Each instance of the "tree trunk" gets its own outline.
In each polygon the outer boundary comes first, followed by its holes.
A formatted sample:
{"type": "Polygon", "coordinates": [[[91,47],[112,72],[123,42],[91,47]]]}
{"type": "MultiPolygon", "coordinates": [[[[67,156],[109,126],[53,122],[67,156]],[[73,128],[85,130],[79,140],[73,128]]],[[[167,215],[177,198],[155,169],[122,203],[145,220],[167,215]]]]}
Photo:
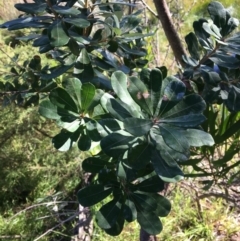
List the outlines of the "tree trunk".
{"type": "MultiPolygon", "coordinates": [[[[79,222],[77,226],[76,225],[75,230],[77,230],[77,235],[70,240],[73,241],[91,241],[91,237],[93,232],[93,222],[91,212],[89,208],[88,207],[84,207],[81,205],[79,205],[79,222]]],[[[85,173],[82,178],[81,187],[81,188],[86,186],[90,184],[91,180],[92,177],[90,173],[85,173]]]]}
{"type": "Polygon", "coordinates": [[[141,228],[140,233],[140,241],[157,241],[157,237],[153,235],[148,234],[146,231],[141,228]]]}
{"type": "Polygon", "coordinates": [[[174,26],[169,9],[167,4],[165,0],[153,0],[158,14],[158,17],[161,23],[166,36],[173,51],[174,55],[176,59],[181,65],[183,67],[186,65],[182,59],[182,55],[186,55],[186,52],[181,42],[181,40],[174,26]]]}

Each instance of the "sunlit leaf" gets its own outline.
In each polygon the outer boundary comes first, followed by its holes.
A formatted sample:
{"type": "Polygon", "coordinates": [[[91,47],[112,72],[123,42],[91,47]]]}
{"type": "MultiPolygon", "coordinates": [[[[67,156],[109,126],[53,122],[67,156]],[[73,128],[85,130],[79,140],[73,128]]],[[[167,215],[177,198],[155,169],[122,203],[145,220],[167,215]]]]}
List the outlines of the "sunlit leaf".
{"type": "Polygon", "coordinates": [[[138,105],[134,102],[127,89],[127,77],[124,73],[120,71],[115,71],[111,77],[111,81],[113,89],[118,96],[121,100],[123,102],[130,106],[134,115],[134,117],[140,117],[140,109],[138,105]]]}
{"type": "Polygon", "coordinates": [[[62,26],[62,22],[61,21],[57,21],[52,27],[50,30],[50,42],[52,46],[57,47],[63,46],[67,44],[69,40],[69,38],[65,31],[64,30],[62,26]]]}
{"type": "Polygon", "coordinates": [[[77,140],[79,136],[79,134],[78,132],[70,133],[72,132],[67,132],[63,130],[64,131],[62,131],[54,137],[53,136],[52,142],[55,148],[59,150],[60,151],[66,151],[70,150],[73,145],[77,140]]]}
{"type": "Polygon", "coordinates": [[[93,99],[95,95],[95,87],[90,83],[85,83],[82,85],[81,94],[81,103],[82,111],[86,111],[90,105],[93,100],[93,99]]]}
{"type": "Polygon", "coordinates": [[[39,111],[40,115],[41,115],[45,117],[50,119],[54,119],[56,120],[61,118],[61,117],[58,113],[58,109],[56,105],[55,105],[51,102],[49,100],[45,100],[41,102],[39,106],[39,111]]]}
{"type": "Polygon", "coordinates": [[[151,96],[147,88],[141,80],[140,80],[136,77],[130,77],[128,80],[128,90],[131,96],[136,103],[145,111],[150,115],[153,115],[153,108],[151,102],[151,96]]]}
{"type": "Polygon", "coordinates": [[[203,146],[205,145],[210,146],[214,145],[214,141],[211,135],[210,134],[205,132],[201,130],[195,129],[187,129],[185,133],[184,133],[190,146],[199,146],[197,147],[203,146]]]}

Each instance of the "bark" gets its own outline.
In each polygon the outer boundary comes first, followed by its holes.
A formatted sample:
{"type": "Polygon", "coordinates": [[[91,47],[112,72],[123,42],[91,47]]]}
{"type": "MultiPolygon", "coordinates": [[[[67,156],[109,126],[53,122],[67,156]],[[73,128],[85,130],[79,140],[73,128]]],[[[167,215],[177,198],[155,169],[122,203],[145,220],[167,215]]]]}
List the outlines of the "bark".
{"type": "Polygon", "coordinates": [[[169,9],[167,4],[165,0],[153,0],[158,14],[158,17],[161,23],[166,36],[173,51],[174,55],[176,59],[181,65],[183,67],[186,65],[182,59],[182,55],[186,55],[186,52],[183,46],[180,38],[174,26],[169,9]]]}

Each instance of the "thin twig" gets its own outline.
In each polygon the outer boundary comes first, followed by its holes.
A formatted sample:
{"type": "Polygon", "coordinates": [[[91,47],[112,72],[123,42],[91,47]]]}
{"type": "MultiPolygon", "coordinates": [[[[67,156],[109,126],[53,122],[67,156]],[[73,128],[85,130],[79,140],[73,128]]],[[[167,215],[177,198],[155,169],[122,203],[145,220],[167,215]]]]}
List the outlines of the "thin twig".
{"type": "Polygon", "coordinates": [[[140,0],[144,6],[148,9],[149,12],[157,18],[158,18],[158,14],[152,10],[150,6],[143,0],[140,0]]]}
{"type": "Polygon", "coordinates": [[[10,218],[11,221],[14,217],[15,217],[26,211],[27,211],[36,207],[47,205],[53,205],[63,203],[63,202],[68,203],[77,203],[74,201],[54,201],[50,202],[46,202],[32,205],[20,211],[10,218]]]}
{"type": "Polygon", "coordinates": [[[236,204],[236,200],[232,198],[231,198],[226,195],[222,193],[205,193],[207,194],[203,194],[199,196],[198,195],[198,199],[203,199],[209,197],[215,197],[225,199],[227,201],[229,201],[235,204],[236,204]]]}
{"type": "Polygon", "coordinates": [[[58,224],[56,225],[52,228],[48,230],[44,233],[35,239],[34,240],[34,241],[38,241],[39,240],[48,234],[52,232],[57,228],[67,222],[70,221],[76,217],[80,212],[76,212],[76,213],[68,218],[69,219],[64,220],[58,224]]]}

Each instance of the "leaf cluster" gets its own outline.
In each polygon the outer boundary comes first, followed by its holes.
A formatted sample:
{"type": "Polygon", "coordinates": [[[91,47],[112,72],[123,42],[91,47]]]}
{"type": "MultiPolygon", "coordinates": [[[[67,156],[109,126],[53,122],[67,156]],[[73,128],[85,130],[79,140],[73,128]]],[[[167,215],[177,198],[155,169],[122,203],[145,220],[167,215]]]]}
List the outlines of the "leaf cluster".
{"type": "Polygon", "coordinates": [[[185,38],[190,56],[182,56],[187,66],[183,74],[183,78],[189,83],[189,88],[201,94],[208,104],[216,103],[220,104],[222,103],[226,105],[229,111],[234,112],[239,111],[239,100],[240,96],[239,81],[239,73],[240,60],[239,55],[240,51],[239,32],[233,32],[239,24],[238,19],[232,17],[227,9],[219,2],[213,1],[208,6],[208,12],[211,18],[210,21],[201,18],[193,23],[194,32],[189,33],[185,38]]]}
{"type": "Polygon", "coordinates": [[[175,77],[167,77],[166,67],[151,69],[143,69],[138,76],[128,76],[121,71],[114,72],[111,77],[111,83],[115,96],[97,89],[90,83],[81,84],[80,80],[76,78],[66,80],[63,84],[64,88],[56,88],[49,93],[49,100],[42,101],[39,108],[40,114],[47,118],[54,119],[63,130],[53,138],[53,145],[61,151],[69,150],[75,142],[81,151],[89,150],[94,143],[99,143],[99,153],[92,157],[85,159],[82,164],[83,169],[94,174],[95,178],[93,183],[77,192],[79,203],[84,206],[91,206],[103,200],[108,196],[112,195],[112,200],[102,206],[96,216],[98,225],[111,235],[117,235],[122,231],[124,220],[129,222],[137,219],[140,224],[148,233],[155,234],[161,232],[162,226],[158,216],[165,216],[171,210],[169,201],[157,193],[164,189],[164,182],[175,182],[183,179],[183,173],[177,163],[185,161],[190,157],[190,146],[213,145],[214,141],[210,135],[201,130],[199,126],[205,119],[203,112],[205,108],[205,102],[200,96],[195,94],[185,95],[186,89],[184,83],[175,77]],[[149,222],[150,218],[155,220],[155,225],[149,222]]]}
{"type": "Polygon", "coordinates": [[[39,103],[39,99],[44,98],[44,93],[48,92],[56,87],[57,78],[64,74],[68,73],[73,77],[81,78],[82,83],[89,82],[103,89],[111,90],[110,76],[115,70],[120,70],[128,74],[135,68],[141,68],[147,64],[145,45],[143,38],[153,34],[144,34],[140,25],[140,18],[141,10],[137,11],[130,15],[124,15],[124,9],[127,3],[119,2],[109,3],[105,1],[98,1],[90,7],[86,8],[84,2],[75,0],[61,1],[46,1],[42,0],[31,3],[23,3],[15,4],[15,8],[24,13],[21,17],[4,23],[0,27],[10,30],[32,29],[32,32],[26,36],[16,38],[22,41],[31,41],[34,47],[38,47],[40,54],[46,53],[47,58],[55,60],[57,64],[53,66],[46,65],[42,66],[41,59],[39,55],[32,56],[31,61],[25,61],[21,68],[13,67],[8,80],[0,83],[0,89],[6,93],[15,92],[15,94],[7,97],[5,103],[14,102],[26,106],[39,103]]]}

